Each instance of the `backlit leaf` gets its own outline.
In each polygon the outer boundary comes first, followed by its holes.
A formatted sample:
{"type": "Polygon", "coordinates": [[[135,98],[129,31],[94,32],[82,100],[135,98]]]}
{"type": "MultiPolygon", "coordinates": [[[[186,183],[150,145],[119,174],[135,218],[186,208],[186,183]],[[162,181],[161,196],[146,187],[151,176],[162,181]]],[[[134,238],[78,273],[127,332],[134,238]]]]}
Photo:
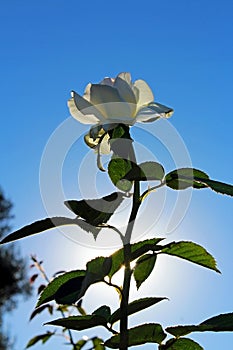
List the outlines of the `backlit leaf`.
{"type": "Polygon", "coordinates": [[[107,324],[105,318],[101,316],[95,315],[87,315],[85,316],[72,316],[64,318],[57,319],[47,323],[45,324],[64,327],[70,329],[79,331],[101,325],[104,326],[107,324]]]}
{"type": "Polygon", "coordinates": [[[163,179],[165,174],[162,165],[156,162],[149,161],[140,164],[136,166],[136,165],[126,174],[125,179],[132,181],[134,180],[139,181],[148,181],[161,180],[163,179]]]}
{"type": "Polygon", "coordinates": [[[228,195],[233,196],[233,187],[232,185],[220,182],[208,179],[196,178],[196,180],[201,182],[205,184],[210,188],[216,192],[223,194],[224,194],[228,195]]]}
{"type": "Polygon", "coordinates": [[[39,335],[36,336],[30,339],[26,346],[26,348],[28,348],[32,346],[38,342],[41,341],[43,344],[47,342],[51,336],[55,334],[55,332],[47,332],[47,333],[39,335]]]}
{"type": "Polygon", "coordinates": [[[113,157],[109,163],[108,168],[108,173],[110,178],[114,185],[120,189],[121,190],[127,192],[131,190],[132,186],[132,182],[126,179],[125,180],[125,175],[132,169],[132,165],[131,161],[121,158],[117,157],[113,157]]]}
{"type": "Polygon", "coordinates": [[[155,266],[156,258],[157,256],[154,254],[146,254],[142,256],[137,260],[134,270],[133,275],[136,282],[137,289],[139,289],[139,288],[143,282],[147,279],[153,270],[154,266],[155,266]]]}
{"type": "MultiPolygon", "coordinates": [[[[143,310],[157,303],[166,299],[168,298],[163,297],[157,297],[159,298],[154,297],[151,297],[147,298],[142,298],[134,301],[128,304],[128,315],[130,315],[143,310]]],[[[112,324],[120,320],[120,308],[113,313],[109,321],[112,324]]]]}
{"type": "Polygon", "coordinates": [[[76,219],[73,219],[65,217],[50,217],[52,218],[48,218],[38,221],[37,221],[18,230],[12,233],[3,239],[0,243],[1,244],[10,242],[32,235],[60,226],[67,225],[73,225],[77,224],[76,219]]]}
{"type": "Polygon", "coordinates": [[[111,311],[109,306],[105,305],[104,305],[102,306],[97,309],[91,314],[96,315],[97,315],[105,318],[107,323],[111,315],[111,311]]]}
{"type": "Polygon", "coordinates": [[[213,256],[206,251],[203,247],[193,242],[182,241],[180,242],[173,242],[168,246],[162,249],[161,252],[181,258],[202,266],[213,270],[217,272],[221,272],[217,269],[216,262],[213,256]]]}
{"type": "MultiPolygon", "coordinates": [[[[161,344],[161,343],[166,337],[166,335],[163,330],[160,324],[149,323],[147,324],[142,325],[129,329],[128,331],[128,335],[129,339],[128,346],[138,345],[148,343],[154,343],[161,344]]],[[[110,348],[117,349],[119,348],[120,340],[120,336],[119,334],[112,337],[105,342],[105,345],[110,348]]]]}
{"type": "Polygon", "coordinates": [[[119,192],[115,192],[100,199],[82,200],[79,201],[75,200],[71,200],[65,201],[65,205],[70,209],[77,215],[81,217],[88,223],[94,226],[98,226],[99,224],[106,223],[110,218],[118,207],[122,202],[124,198],[123,194],[119,192]]]}
{"type": "Polygon", "coordinates": [[[29,320],[32,320],[36,315],[40,314],[43,310],[47,309],[49,310],[52,306],[49,304],[45,304],[47,305],[43,305],[35,309],[32,313],[29,320]]]}
{"type": "MultiPolygon", "coordinates": [[[[163,238],[151,238],[153,239],[149,239],[135,243],[131,245],[131,258],[130,260],[132,261],[151,250],[152,251],[154,251],[158,249],[157,244],[163,240],[163,238]]],[[[124,249],[122,248],[117,251],[111,255],[112,262],[112,266],[110,272],[107,274],[110,278],[121,268],[124,262],[124,249]]]]}
{"type": "Polygon", "coordinates": [[[209,176],[205,173],[204,172],[197,169],[189,168],[181,168],[173,171],[166,175],[165,179],[166,181],[166,185],[171,188],[175,190],[182,190],[191,187],[199,189],[199,188],[203,188],[207,187],[207,185],[199,181],[195,180],[196,177],[204,179],[209,179],[209,176]]]}
{"type": "Polygon", "coordinates": [[[202,347],[197,343],[191,339],[185,338],[180,338],[178,339],[171,339],[167,341],[165,345],[161,345],[159,346],[159,350],[204,350],[204,348],[202,347]]]}
{"type": "Polygon", "coordinates": [[[60,275],[52,280],[42,292],[37,304],[37,307],[47,302],[55,299],[59,303],[66,303],[68,300],[70,304],[77,300],[86,272],[85,270],[74,270],[60,275]]]}
{"type": "Polygon", "coordinates": [[[233,313],[227,313],[225,314],[221,314],[213,317],[204,321],[198,325],[190,325],[169,327],[165,330],[176,337],[186,335],[192,332],[204,332],[208,331],[215,332],[232,332],[233,330],[233,313]]]}
{"type": "Polygon", "coordinates": [[[101,338],[95,337],[93,339],[92,337],[93,349],[96,350],[103,350],[105,349],[104,342],[101,338]]]}

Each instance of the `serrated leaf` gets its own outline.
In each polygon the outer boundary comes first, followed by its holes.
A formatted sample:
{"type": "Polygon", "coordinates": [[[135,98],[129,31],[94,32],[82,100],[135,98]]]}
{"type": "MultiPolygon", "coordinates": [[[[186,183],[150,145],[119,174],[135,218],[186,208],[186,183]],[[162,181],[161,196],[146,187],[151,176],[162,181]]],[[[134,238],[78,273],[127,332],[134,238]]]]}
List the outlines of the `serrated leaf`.
{"type": "Polygon", "coordinates": [[[156,162],[148,161],[149,162],[144,162],[138,165],[136,165],[126,174],[125,179],[132,181],[136,180],[137,181],[150,181],[161,180],[163,179],[165,174],[162,165],[156,162]]]}
{"type": "Polygon", "coordinates": [[[85,276],[84,280],[83,278],[81,289],[79,295],[79,300],[84,295],[87,290],[92,284],[103,281],[104,277],[110,272],[112,262],[111,257],[97,257],[87,263],[87,268],[85,276]]]}
{"type": "Polygon", "coordinates": [[[36,336],[30,339],[26,346],[26,348],[28,348],[32,346],[37,343],[37,342],[42,341],[43,344],[47,342],[51,336],[55,334],[55,332],[47,332],[47,333],[39,335],[36,336]]]}
{"type": "Polygon", "coordinates": [[[111,180],[115,186],[119,189],[123,191],[128,192],[131,190],[132,186],[132,182],[124,178],[127,173],[132,169],[132,164],[129,160],[117,157],[113,157],[110,161],[108,165],[108,173],[111,180]]]}
{"type": "Polygon", "coordinates": [[[84,316],[72,316],[64,318],[56,319],[45,324],[50,325],[52,325],[64,327],[68,329],[71,329],[79,331],[91,328],[97,326],[104,326],[107,324],[105,318],[101,316],[95,315],[88,315],[84,316]]]}
{"type": "Polygon", "coordinates": [[[96,315],[97,315],[105,318],[107,323],[111,315],[111,311],[109,306],[105,305],[104,305],[102,306],[97,309],[91,314],[96,315]]]}
{"type": "MultiPolygon", "coordinates": [[[[128,304],[128,315],[130,315],[143,310],[163,300],[168,299],[165,297],[157,297],[159,298],[154,297],[150,297],[148,298],[142,298],[134,301],[128,304]]],[[[112,324],[120,320],[121,311],[119,307],[113,314],[112,313],[110,320],[108,321],[112,324]]]]}
{"type": "Polygon", "coordinates": [[[137,289],[139,289],[139,288],[143,282],[147,279],[153,270],[153,268],[154,268],[157,256],[154,254],[146,254],[142,256],[137,260],[133,273],[134,278],[136,282],[137,289]]]}
{"type": "Polygon", "coordinates": [[[50,310],[51,306],[50,304],[45,304],[47,305],[43,305],[37,308],[31,313],[30,318],[29,320],[31,321],[36,315],[40,314],[43,310],[48,309],[48,311],[50,310]]]}
{"type": "MultiPolygon", "coordinates": [[[[130,261],[132,261],[136,259],[140,256],[146,253],[151,250],[152,251],[154,251],[158,249],[157,244],[163,240],[163,238],[151,238],[153,239],[149,239],[142,241],[136,243],[131,245],[131,257],[130,261]]],[[[124,250],[125,249],[121,248],[111,255],[112,262],[112,266],[110,272],[107,274],[110,278],[121,268],[124,262],[124,250]]]]}
{"type": "Polygon", "coordinates": [[[162,249],[161,252],[166,254],[171,255],[187,260],[191,262],[202,266],[213,270],[217,272],[220,272],[217,268],[216,262],[213,256],[209,253],[201,246],[192,242],[182,241],[180,242],[174,242],[169,245],[169,248],[168,246],[162,249]]]}
{"type": "Polygon", "coordinates": [[[198,189],[207,187],[207,185],[198,181],[194,179],[196,178],[209,179],[209,177],[207,174],[200,170],[192,168],[181,168],[173,171],[166,175],[165,179],[166,183],[167,186],[175,190],[182,190],[191,187],[198,189]]]}
{"type": "Polygon", "coordinates": [[[186,335],[192,332],[204,332],[208,331],[217,332],[232,332],[233,330],[233,313],[227,313],[225,314],[221,314],[213,317],[204,321],[198,325],[187,325],[183,326],[179,325],[179,326],[170,327],[166,328],[166,331],[171,334],[177,337],[181,336],[186,335]]]}
{"type": "Polygon", "coordinates": [[[220,182],[209,179],[204,179],[196,177],[196,181],[199,181],[207,186],[216,192],[219,193],[228,195],[233,196],[233,187],[232,185],[220,182]]]}
{"type": "Polygon", "coordinates": [[[47,286],[42,292],[37,304],[37,308],[38,307],[47,302],[55,299],[58,302],[66,304],[67,299],[72,300],[71,304],[78,299],[75,298],[78,298],[82,283],[84,279],[86,272],[85,270],[74,270],[60,275],[51,281],[47,286]]]}
{"type": "Polygon", "coordinates": [[[97,279],[103,280],[102,279],[108,274],[110,270],[112,265],[112,261],[111,257],[106,257],[100,256],[102,257],[97,257],[88,262],[86,266],[87,266],[87,273],[92,273],[96,275],[97,279]]]}
{"type": "MultiPolygon", "coordinates": [[[[138,345],[148,343],[154,343],[161,344],[161,343],[166,337],[166,335],[163,330],[160,324],[150,323],[142,325],[129,329],[128,332],[128,336],[129,340],[128,342],[128,346],[138,345]]],[[[117,349],[119,348],[120,340],[120,336],[119,334],[112,337],[105,342],[105,345],[110,348],[117,349]]]]}
{"type": "Polygon", "coordinates": [[[10,242],[36,234],[59,226],[70,225],[77,225],[77,221],[78,220],[65,217],[50,217],[52,218],[48,218],[38,221],[37,221],[18,230],[10,234],[3,239],[0,243],[1,244],[7,243],[10,242]]]}
{"type": "Polygon", "coordinates": [[[185,338],[180,338],[178,339],[171,339],[167,341],[165,345],[161,345],[159,348],[159,350],[204,350],[204,348],[202,347],[197,343],[191,339],[185,338]]]}
{"type": "Polygon", "coordinates": [[[124,199],[124,195],[119,192],[115,192],[100,199],[82,200],[79,201],[75,200],[69,200],[64,202],[66,206],[76,214],[82,218],[89,224],[96,226],[107,222],[124,199]]]}

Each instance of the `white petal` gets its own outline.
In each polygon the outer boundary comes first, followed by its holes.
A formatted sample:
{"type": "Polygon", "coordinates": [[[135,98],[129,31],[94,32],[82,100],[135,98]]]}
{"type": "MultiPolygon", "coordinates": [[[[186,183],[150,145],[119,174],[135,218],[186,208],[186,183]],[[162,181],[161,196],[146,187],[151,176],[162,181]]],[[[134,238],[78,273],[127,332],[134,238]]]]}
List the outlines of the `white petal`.
{"type": "Polygon", "coordinates": [[[90,89],[91,97],[91,103],[94,105],[107,103],[114,102],[123,102],[123,101],[116,88],[113,87],[108,85],[94,84],[92,84],[90,89]]]}
{"type": "Polygon", "coordinates": [[[115,80],[116,79],[107,77],[103,79],[100,83],[102,85],[114,86],[113,85],[115,80]]]}
{"type": "Polygon", "coordinates": [[[129,86],[130,84],[130,86],[132,85],[131,74],[127,72],[123,72],[119,74],[118,75],[116,78],[119,77],[123,80],[127,82],[129,86]]]}
{"type": "Polygon", "coordinates": [[[99,122],[100,120],[100,114],[98,110],[98,114],[94,113],[96,110],[89,102],[84,99],[79,95],[74,92],[72,93],[73,97],[72,98],[68,100],[68,106],[70,113],[73,117],[79,121],[84,124],[95,124],[99,122]]]}
{"type": "Polygon", "coordinates": [[[154,111],[155,113],[160,114],[161,117],[166,118],[167,118],[171,117],[174,112],[175,111],[171,108],[161,104],[157,102],[153,102],[148,105],[148,108],[154,111]]]}
{"type": "Polygon", "coordinates": [[[136,80],[133,86],[137,88],[139,92],[138,101],[138,108],[142,107],[143,105],[147,105],[147,104],[152,102],[154,101],[154,97],[152,92],[150,88],[147,83],[143,80],[136,80]]]}
{"type": "Polygon", "coordinates": [[[91,85],[93,84],[90,83],[86,86],[83,97],[88,101],[90,102],[90,93],[91,85]]]}
{"type": "Polygon", "coordinates": [[[124,101],[134,104],[136,104],[136,99],[133,91],[130,85],[124,80],[119,76],[115,79],[114,86],[118,91],[119,94],[124,101]]]}
{"type": "Polygon", "coordinates": [[[118,92],[116,88],[106,85],[94,84],[91,87],[91,101],[94,106],[98,109],[105,118],[107,120],[120,119],[125,117],[130,119],[132,115],[132,109],[130,105],[122,99],[118,92]]]}
{"type": "Polygon", "coordinates": [[[152,122],[160,118],[166,118],[170,117],[173,113],[174,112],[173,109],[170,108],[165,106],[158,103],[151,103],[146,107],[142,107],[138,112],[136,116],[136,121],[139,122],[152,122]]]}

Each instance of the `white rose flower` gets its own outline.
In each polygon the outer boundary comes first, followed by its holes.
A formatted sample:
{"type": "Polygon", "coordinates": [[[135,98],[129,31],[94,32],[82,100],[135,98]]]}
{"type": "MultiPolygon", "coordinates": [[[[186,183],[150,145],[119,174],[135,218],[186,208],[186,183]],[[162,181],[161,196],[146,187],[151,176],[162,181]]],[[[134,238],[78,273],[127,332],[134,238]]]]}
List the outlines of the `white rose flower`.
{"type": "Polygon", "coordinates": [[[146,82],[142,80],[137,80],[132,84],[130,73],[121,73],[115,78],[106,78],[98,84],[88,84],[85,90],[83,97],[73,91],[71,92],[72,97],[68,101],[68,105],[71,115],[80,122],[86,124],[105,125],[115,123],[122,123],[130,126],[137,122],[152,122],[159,118],[167,118],[171,116],[173,112],[172,109],[154,101],[154,97],[150,88],[146,82]]]}
{"type": "Polygon", "coordinates": [[[87,145],[97,151],[98,155],[110,153],[109,135],[108,132],[119,124],[124,124],[130,126],[137,122],[151,122],[161,118],[168,118],[174,113],[172,109],[154,101],[153,93],[147,83],[143,80],[136,80],[133,84],[130,73],[123,72],[118,74],[116,78],[106,78],[98,84],[93,84],[89,83],[86,88],[83,97],[73,91],[71,93],[72,98],[68,100],[68,106],[71,114],[75,119],[84,124],[93,124],[89,132],[84,138],[87,145]]]}

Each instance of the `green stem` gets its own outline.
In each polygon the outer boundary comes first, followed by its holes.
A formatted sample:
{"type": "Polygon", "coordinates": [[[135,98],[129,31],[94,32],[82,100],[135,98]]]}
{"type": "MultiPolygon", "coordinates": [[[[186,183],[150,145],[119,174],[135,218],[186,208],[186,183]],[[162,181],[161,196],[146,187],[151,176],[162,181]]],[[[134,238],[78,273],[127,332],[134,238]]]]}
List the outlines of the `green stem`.
{"type": "MultiPolygon", "coordinates": [[[[120,307],[121,314],[120,323],[120,341],[119,350],[128,350],[128,308],[129,298],[130,284],[132,272],[130,265],[131,257],[131,243],[130,245],[132,233],[135,221],[141,203],[140,196],[140,182],[136,180],[134,184],[133,201],[132,208],[127,227],[124,239],[124,264],[125,268],[124,273],[124,279],[122,293],[122,297],[120,307]]],[[[134,151],[132,145],[130,148],[130,160],[136,164],[136,159],[134,151]]]]}

